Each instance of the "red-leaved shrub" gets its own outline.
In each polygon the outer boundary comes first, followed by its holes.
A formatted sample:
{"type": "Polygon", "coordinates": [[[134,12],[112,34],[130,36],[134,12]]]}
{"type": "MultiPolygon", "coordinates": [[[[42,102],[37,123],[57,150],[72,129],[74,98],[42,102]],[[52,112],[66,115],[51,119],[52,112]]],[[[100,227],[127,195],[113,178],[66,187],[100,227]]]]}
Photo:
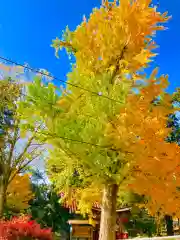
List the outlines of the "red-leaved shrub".
{"type": "Polygon", "coordinates": [[[12,220],[8,221],[1,220],[0,223],[0,240],[32,240],[51,240],[53,239],[53,235],[51,229],[42,229],[39,224],[34,221],[31,221],[29,216],[24,216],[22,217],[14,217],[12,220]]]}

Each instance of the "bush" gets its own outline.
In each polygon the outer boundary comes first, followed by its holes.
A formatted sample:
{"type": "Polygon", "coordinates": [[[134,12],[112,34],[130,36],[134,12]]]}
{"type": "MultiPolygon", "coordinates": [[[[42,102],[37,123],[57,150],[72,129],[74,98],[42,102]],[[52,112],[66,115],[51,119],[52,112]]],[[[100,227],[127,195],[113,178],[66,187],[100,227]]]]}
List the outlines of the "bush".
{"type": "Polygon", "coordinates": [[[42,229],[39,224],[34,221],[31,221],[29,216],[23,216],[19,217],[15,217],[8,221],[1,220],[0,223],[0,240],[53,240],[53,235],[51,229],[42,229]]]}

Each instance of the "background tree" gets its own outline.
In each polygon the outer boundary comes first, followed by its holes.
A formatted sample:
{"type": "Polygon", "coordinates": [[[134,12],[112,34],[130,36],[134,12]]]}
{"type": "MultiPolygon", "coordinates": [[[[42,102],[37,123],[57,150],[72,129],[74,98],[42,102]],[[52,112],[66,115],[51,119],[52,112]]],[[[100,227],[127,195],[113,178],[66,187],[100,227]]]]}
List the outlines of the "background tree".
{"type": "Polygon", "coordinates": [[[137,237],[138,235],[151,237],[155,235],[156,235],[156,222],[153,216],[149,215],[149,214],[146,208],[140,208],[136,206],[133,205],[132,209],[131,210],[131,215],[128,222],[124,224],[129,234],[129,236],[133,237],[137,237]]]}
{"type": "Polygon", "coordinates": [[[39,223],[40,223],[43,228],[48,228],[48,227],[52,228],[52,231],[62,236],[69,237],[69,226],[67,222],[69,219],[73,219],[74,215],[69,213],[69,209],[63,207],[60,202],[60,195],[58,195],[51,184],[47,184],[43,175],[40,171],[37,170],[32,172],[32,179],[33,181],[32,185],[34,194],[34,198],[30,202],[30,207],[28,211],[34,220],[35,220],[39,223]]]}
{"type": "MultiPolygon", "coordinates": [[[[168,135],[167,141],[172,143],[174,142],[180,145],[180,126],[179,111],[178,111],[175,113],[170,115],[168,121],[168,125],[166,125],[172,129],[172,131],[169,136],[168,135]]],[[[173,212],[172,215],[167,215],[166,213],[165,218],[167,231],[167,235],[172,236],[174,232],[173,227],[173,216],[171,216],[175,214],[175,212],[173,212]]],[[[173,93],[172,104],[174,106],[180,106],[180,90],[178,87],[176,91],[176,92],[173,93]]],[[[177,188],[175,198],[177,198],[176,194],[177,195],[179,195],[178,190],[179,192],[179,188],[177,188]]],[[[169,197],[172,198],[172,196],[169,197]]]]}
{"type": "Polygon", "coordinates": [[[12,211],[15,212],[19,213],[29,208],[29,203],[34,197],[34,195],[32,191],[31,182],[28,174],[23,174],[25,175],[16,175],[10,183],[7,188],[6,195],[6,207],[12,211]]]}
{"type": "Polygon", "coordinates": [[[20,95],[20,85],[14,83],[11,78],[6,78],[8,79],[2,80],[0,82],[0,94],[1,98],[0,111],[0,131],[1,143],[0,148],[4,147],[5,137],[8,131],[8,129],[13,127],[13,122],[12,124],[13,118],[13,110],[14,106],[13,105],[14,101],[16,101],[20,95]]]}
{"type": "Polygon", "coordinates": [[[2,142],[0,150],[0,162],[1,166],[0,187],[0,216],[4,215],[3,214],[4,205],[6,201],[6,194],[8,187],[11,182],[19,173],[23,172],[30,163],[34,160],[38,158],[43,150],[43,147],[39,144],[36,141],[37,132],[40,127],[40,123],[36,122],[36,123],[30,130],[25,118],[23,116],[23,111],[22,107],[20,103],[24,100],[24,96],[22,93],[22,86],[17,82],[13,82],[10,78],[5,80],[0,81],[0,100],[1,104],[0,105],[1,109],[0,113],[1,117],[0,119],[1,123],[0,130],[1,128],[1,136],[2,142]]]}
{"type": "MultiPolygon", "coordinates": [[[[176,142],[179,146],[180,144],[180,123],[179,114],[180,112],[178,111],[174,112],[176,113],[170,115],[169,118],[167,126],[168,127],[172,129],[172,131],[169,136],[168,135],[167,141],[172,142],[176,142]]],[[[180,105],[180,88],[177,88],[175,92],[173,93],[172,98],[172,106],[174,106],[179,107],[180,105]]]]}
{"type": "Polygon", "coordinates": [[[125,190],[124,188],[124,192],[121,192],[121,198],[118,199],[118,205],[121,206],[128,207],[132,210],[131,211],[130,217],[127,222],[124,223],[125,227],[128,232],[130,237],[135,237],[138,235],[151,237],[156,234],[156,225],[155,218],[151,215],[149,213],[147,208],[146,207],[145,203],[146,203],[148,199],[146,196],[140,195],[131,191],[130,190],[129,192],[127,187],[125,190]]]}

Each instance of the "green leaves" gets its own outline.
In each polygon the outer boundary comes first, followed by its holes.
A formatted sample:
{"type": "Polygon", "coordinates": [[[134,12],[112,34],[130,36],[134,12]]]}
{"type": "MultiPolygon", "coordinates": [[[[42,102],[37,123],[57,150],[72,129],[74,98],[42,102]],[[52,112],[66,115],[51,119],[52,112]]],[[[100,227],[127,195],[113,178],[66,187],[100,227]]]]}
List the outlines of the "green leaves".
{"type": "Polygon", "coordinates": [[[21,90],[21,86],[12,81],[11,77],[6,79],[0,81],[0,128],[1,140],[3,143],[3,137],[5,140],[5,137],[8,133],[9,130],[12,130],[15,125],[15,121],[16,115],[15,113],[16,109],[16,103],[18,98],[19,98],[21,90]]]}
{"type": "MultiPolygon", "coordinates": [[[[43,123],[41,114],[35,114],[35,108],[32,108],[33,99],[29,98],[23,94],[23,86],[17,83],[12,81],[11,79],[9,79],[0,82],[1,101],[0,110],[0,128],[2,135],[2,144],[0,150],[1,166],[2,164],[3,171],[1,175],[1,185],[5,183],[4,191],[2,194],[5,200],[6,190],[13,179],[17,177],[21,173],[27,170],[28,165],[33,161],[43,157],[46,150],[43,145],[40,141],[39,135],[43,128],[43,123]]],[[[30,91],[37,96],[39,96],[37,90],[30,86],[30,91]]],[[[50,88],[48,97],[53,99],[52,86],[50,88]]],[[[36,78],[36,84],[38,88],[40,84],[40,80],[36,78]]],[[[3,206],[0,210],[2,216],[3,206]]]]}
{"type": "MultiPolygon", "coordinates": [[[[52,227],[53,231],[53,232],[64,233],[62,232],[67,232],[69,231],[69,227],[67,222],[70,217],[68,210],[63,208],[59,203],[59,197],[54,190],[52,186],[53,185],[37,184],[33,184],[33,189],[35,196],[35,197],[31,202],[29,211],[32,216],[32,218],[36,220],[40,223],[42,227],[52,227]]],[[[33,175],[38,175],[38,172],[34,172],[33,175]]]]}
{"type": "Polygon", "coordinates": [[[89,183],[95,180],[98,186],[104,184],[108,181],[119,181],[121,174],[121,169],[117,170],[117,158],[116,153],[111,150],[113,146],[106,135],[106,128],[108,123],[119,113],[119,109],[124,105],[126,96],[130,89],[132,83],[122,79],[118,81],[118,78],[116,84],[112,85],[112,74],[107,72],[101,75],[92,75],[88,77],[81,74],[78,70],[74,68],[73,72],[68,75],[68,83],[76,84],[86,89],[90,89],[90,92],[68,85],[67,89],[61,92],[62,96],[57,96],[56,89],[52,84],[44,85],[40,78],[36,78],[33,84],[28,87],[26,101],[22,104],[23,116],[26,121],[24,128],[32,131],[31,126],[35,126],[35,123],[41,123],[44,127],[39,129],[39,140],[45,142],[53,147],[52,151],[49,150],[49,155],[47,161],[47,170],[51,181],[55,183],[59,191],[68,192],[72,186],[78,189],[83,189],[87,187],[89,183]],[[76,181],[73,176],[75,170],[78,170],[80,175],[76,181]],[[101,94],[102,94],[108,98],[101,97],[101,94]],[[98,94],[93,94],[93,92],[98,94]]]}
{"type": "Polygon", "coordinates": [[[0,107],[5,107],[10,108],[14,107],[14,103],[18,98],[20,96],[21,86],[15,83],[11,78],[6,78],[8,79],[1,80],[0,83],[0,92],[1,100],[0,107]]]}

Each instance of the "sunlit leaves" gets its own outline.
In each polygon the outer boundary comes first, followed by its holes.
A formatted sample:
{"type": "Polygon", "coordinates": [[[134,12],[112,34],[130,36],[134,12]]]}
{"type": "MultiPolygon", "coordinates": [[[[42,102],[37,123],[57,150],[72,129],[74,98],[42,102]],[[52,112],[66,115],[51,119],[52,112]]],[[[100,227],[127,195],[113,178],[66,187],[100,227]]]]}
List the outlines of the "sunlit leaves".
{"type": "Polygon", "coordinates": [[[154,55],[152,51],[156,45],[153,39],[155,30],[156,31],[164,29],[158,25],[165,22],[168,20],[167,13],[161,14],[157,12],[155,8],[150,6],[151,1],[147,1],[140,2],[127,0],[129,1],[123,1],[110,7],[108,1],[106,1],[107,6],[99,9],[95,9],[88,20],[81,23],[74,32],[70,33],[69,29],[67,29],[63,42],[58,39],[54,40],[54,46],[57,52],[60,48],[64,47],[68,50],[71,48],[76,58],[76,67],[83,73],[101,73],[107,70],[111,67],[111,70],[115,66],[117,74],[121,74],[121,69],[122,61],[126,59],[127,65],[127,70],[131,73],[147,66],[148,63],[154,55]]]}
{"type": "Polygon", "coordinates": [[[19,211],[21,211],[27,209],[29,206],[29,201],[33,199],[33,194],[31,188],[31,182],[28,175],[26,174],[24,175],[16,175],[10,184],[9,184],[6,195],[6,199],[7,207],[14,210],[19,211]]]}
{"type": "Polygon", "coordinates": [[[17,199],[16,205],[20,204],[19,206],[15,206],[15,208],[27,208],[29,199],[32,197],[30,190],[28,190],[28,184],[30,184],[29,180],[27,179],[25,174],[22,178],[19,174],[25,171],[31,162],[40,158],[42,159],[45,151],[42,144],[40,142],[40,138],[38,138],[38,129],[42,129],[42,123],[41,119],[33,120],[33,111],[28,107],[32,105],[31,104],[30,99],[26,98],[26,96],[23,92],[24,85],[18,83],[18,82],[12,81],[10,77],[9,79],[0,82],[1,100],[1,117],[1,130],[3,130],[3,143],[0,149],[1,174],[0,185],[2,190],[1,195],[1,205],[0,214],[2,215],[3,210],[3,206],[6,200],[6,195],[9,206],[15,204],[12,195],[17,199]],[[19,183],[21,179],[25,185],[27,192],[23,190],[21,197],[19,187],[24,185],[19,183]],[[27,114],[28,111],[31,118],[27,114]],[[16,181],[18,183],[16,186],[16,181]]]}
{"type": "Polygon", "coordinates": [[[94,9],[88,20],[84,18],[81,24],[71,33],[67,27],[62,40],[57,39],[52,43],[57,52],[64,47],[68,53],[74,54],[76,61],[68,77],[66,91],[61,92],[59,99],[55,97],[44,98],[48,93],[55,94],[55,90],[50,91],[51,86],[46,87],[36,82],[34,91],[29,91],[30,96],[35,96],[36,102],[29,106],[31,112],[36,107],[37,114],[46,126],[47,142],[53,146],[48,159],[48,174],[59,190],[65,192],[65,196],[78,197],[79,201],[79,207],[83,208],[83,200],[86,207],[91,206],[94,199],[87,198],[92,189],[91,182],[95,183],[98,189],[102,189],[103,185],[109,183],[121,185],[135,176],[134,167],[142,162],[142,167],[152,165],[152,161],[148,152],[152,152],[153,157],[160,158],[161,152],[156,153],[156,148],[160,149],[164,138],[170,132],[166,127],[166,115],[171,112],[169,99],[168,95],[164,94],[164,90],[167,86],[167,77],[163,76],[159,78],[156,77],[156,69],[148,79],[140,74],[155,55],[154,50],[156,46],[154,39],[155,32],[162,29],[161,24],[168,20],[167,13],[162,14],[150,5],[151,1],[147,0],[135,1],[122,0],[116,4],[116,0],[111,6],[108,1],[99,9],[94,9]],[[82,181],[80,186],[72,180],[72,175],[76,169],[82,181]],[[141,80],[141,84],[137,87],[136,79],[141,80]],[[41,102],[36,98],[40,92],[41,102]],[[158,99],[157,107],[152,103],[158,99]],[[46,106],[48,102],[52,104],[52,108],[46,106]],[[147,165],[143,163],[143,158],[147,159],[147,165]],[[83,90],[88,88],[91,92],[83,90]],[[100,97],[103,95],[108,98],[100,97]]]}
{"type": "Polygon", "coordinates": [[[169,94],[164,94],[164,90],[167,86],[167,78],[162,76],[158,79],[155,75],[158,71],[154,71],[147,82],[146,86],[141,89],[139,94],[133,95],[133,94],[128,97],[126,106],[120,110],[120,114],[117,119],[113,124],[109,124],[107,130],[112,143],[117,150],[120,149],[125,152],[129,152],[128,158],[131,167],[129,169],[133,184],[131,187],[135,192],[151,197],[147,205],[151,212],[154,214],[159,211],[168,214],[179,213],[179,192],[176,188],[180,185],[179,178],[179,165],[180,151],[179,146],[175,143],[169,143],[165,141],[171,132],[171,129],[167,127],[168,116],[176,110],[172,106],[172,99],[169,94]]]}

